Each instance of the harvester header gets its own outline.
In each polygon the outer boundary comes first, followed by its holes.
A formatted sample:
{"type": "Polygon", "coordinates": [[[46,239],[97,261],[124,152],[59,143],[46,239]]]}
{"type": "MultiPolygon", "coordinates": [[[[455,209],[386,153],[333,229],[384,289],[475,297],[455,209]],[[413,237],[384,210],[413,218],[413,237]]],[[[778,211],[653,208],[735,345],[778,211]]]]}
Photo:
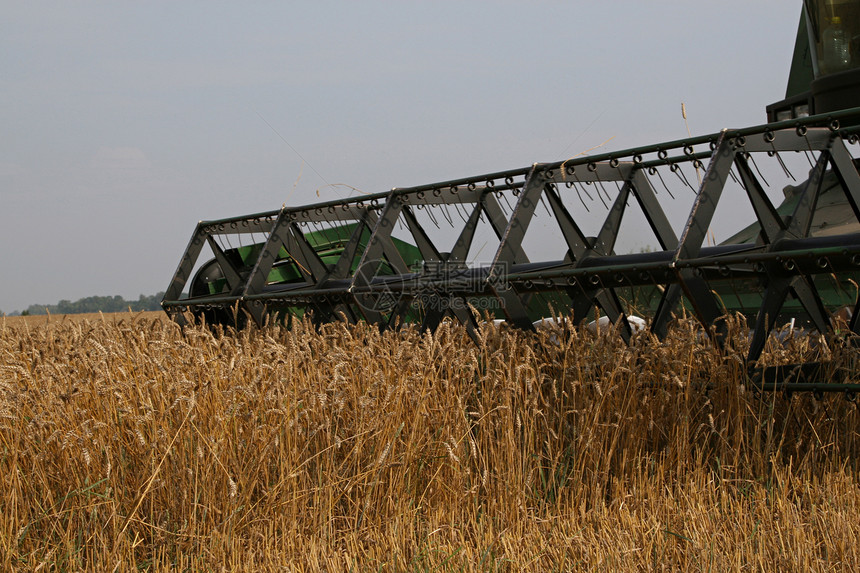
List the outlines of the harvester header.
{"type": "MultiPolygon", "coordinates": [[[[857,158],[860,117],[860,2],[808,2],[804,4],[787,99],[767,107],[770,123],[696,137],[373,194],[199,223],[161,303],[171,318],[181,323],[192,317],[233,325],[309,317],[314,321],[367,321],[385,329],[412,322],[432,331],[447,317],[463,324],[473,334],[488,317],[526,330],[553,316],[572,317],[576,322],[607,316],[627,339],[633,332],[631,316],[647,316],[652,333],[663,337],[674,315],[691,313],[718,342],[726,335],[726,315],[744,314],[752,330],[747,360],[753,366],[763,351],[768,334],[784,321],[826,333],[834,326],[837,312],[850,317],[846,327],[860,334],[858,283],[860,279],[860,177],[857,158]],[[834,64],[834,25],[848,36],[848,57],[837,50],[840,64],[834,64]]],[[[784,379],[760,383],[780,388],[784,379]]]]}

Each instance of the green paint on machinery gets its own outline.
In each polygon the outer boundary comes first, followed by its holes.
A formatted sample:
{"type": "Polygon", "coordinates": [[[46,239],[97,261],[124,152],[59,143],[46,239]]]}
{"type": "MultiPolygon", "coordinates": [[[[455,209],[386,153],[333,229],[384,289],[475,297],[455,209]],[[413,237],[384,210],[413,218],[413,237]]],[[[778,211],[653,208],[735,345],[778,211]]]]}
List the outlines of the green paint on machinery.
{"type": "Polygon", "coordinates": [[[763,389],[858,390],[857,385],[811,380],[822,371],[809,364],[788,371],[754,370],[770,333],[786,322],[825,334],[839,327],[860,335],[860,179],[858,146],[860,119],[860,1],[804,1],[785,100],[767,106],[768,123],[683,139],[365,195],[198,223],[161,304],[179,324],[200,319],[234,326],[307,317],[317,323],[365,321],[389,329],[408,322],[433,331],[444,319],[462,323],[475,338],[486,319],[502,320],[514,327],[532,331],[542,319],[560,316],[582,322],[602,316],[619,325],[619,334],[628,340],[647,317],[647,328],[658,337],[665,336],[671,320],[682,315],[695,317],[718,345],[727,337],[727,314],[742,313],[752,330],[747,358],[752,381],[763,389]],[[630,237],[639,237],[651,248],[627,253],[630,237]],[[713,228],[739,229],[718,242],[712,239],[713,228]]]}
{"type": "MultiPolygon", "coordinates": [[[[324,264],[333,266],[342,255],[349,238],[356,230],[357,224],[352,223],[311,232],[304,235],[310,245],[324,264]]],[[[268,285],[296,283],[302,279],[301,265],[291,256],[285,247],[281,247],[266,281],[268,285]]],[[[229,292],[227,282],[216,263],[211,269],[201,269],[192,282],[192,296],[216,295],[229,292]],[[209,275],[213,270],[218,274],[209,275]]],[[[251,272],[266,243],[261,242],[224,250],[225,256],[241,275],[246,275],[251,272]]],[[[413,265],[420,264],[421,260],[420,252],[415,246],[403,241],[394,239],[394,243],[404,260],[413,265]]],[[[370,236],[368,229],[363,229],[359,242],[359,251],[364,249],[370,236]]],[[[350,265],[350,272],[354,273],[359,263],[359,257],[355,255],[350,265]]]]}

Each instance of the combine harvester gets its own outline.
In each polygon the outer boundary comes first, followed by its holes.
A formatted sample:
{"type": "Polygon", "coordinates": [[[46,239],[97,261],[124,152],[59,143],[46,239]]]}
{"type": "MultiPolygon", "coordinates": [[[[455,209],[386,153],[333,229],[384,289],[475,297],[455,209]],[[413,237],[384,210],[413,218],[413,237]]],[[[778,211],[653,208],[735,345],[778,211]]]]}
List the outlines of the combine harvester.
{"type": "Polygon", "coordinates": [[[726,315],[742,313],[752,329],[748,360],[753,384],[762,389],[856,392],[860,387],[822,363],[754,368],[774,327],[788,322],[823,333],[833,330],[836,313],[849,317],[847,328],[860,334],[860,179],[857,156],[860,112],[860,0],[807,0],[803,5],[786,98],[767,107],[767,124],[624,150],[357,197],[199,223],[161,303],[166,312],[180,324],[191,318],[236,326],[309,316],[315,322],[363,320],[387,328],[410,322],[431,330],[449,317],[464,324],[472,334],[487,315],[526,330],[551,313],[587,321],[599,314],[619,325],[622,336],[629,339],[633,315],[648,316],[651,332],[663,337],[672,318],[682,311],[694,315],[718,343],[727,334],[726,315]],[[736,233],[717,241],[711,230],[733,227],[736,233]]]}

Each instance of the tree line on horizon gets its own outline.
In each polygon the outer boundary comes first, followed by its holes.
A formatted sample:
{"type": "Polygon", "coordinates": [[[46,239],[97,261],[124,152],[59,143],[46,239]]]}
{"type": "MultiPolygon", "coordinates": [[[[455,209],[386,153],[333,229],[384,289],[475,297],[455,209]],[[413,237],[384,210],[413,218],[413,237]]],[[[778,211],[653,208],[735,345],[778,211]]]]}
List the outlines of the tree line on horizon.
{"type": "Polygon", "coordinates": [[[35,304],[20,312],[9,313],[10,316],[19,315],[71,314],[94,313],[100,312],[109,313],[130,311],[135,312],[161,310],[161,303],[164,293],[160,292],[154,295],[148,296],[141,294],[137,300],[126,300],[120,296],[93,296],[82,298],[76,301],[60,300],[56,305],[43,305],[35,304]]]}

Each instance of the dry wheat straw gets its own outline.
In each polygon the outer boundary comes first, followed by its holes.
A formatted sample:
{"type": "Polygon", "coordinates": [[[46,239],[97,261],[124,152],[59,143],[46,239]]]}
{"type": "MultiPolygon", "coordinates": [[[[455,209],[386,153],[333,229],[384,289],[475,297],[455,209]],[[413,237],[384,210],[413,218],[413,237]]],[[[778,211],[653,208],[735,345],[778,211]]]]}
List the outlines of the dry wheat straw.
{"type": "MultiPolygon", "coordinates": [[[[369,325],[250,329],[241,332],[188,328],[137,318],[131,321],[55,322],[42,326],[0,327],[0,566],[5,570],[47,568],[63,570],[389,570],[855,570],[860,564],[860,516],[858,407],[838,396],[758,397],[744,390],[743,363],[698,341],[691,323],[678,324],[664,342],[640,334],[629,347],[605,331],[598,336],[570,328],[534,336],[486,325],[480,329],[476,347],[459,328],[445,322],[436,333],[422,335],[411,329],[382,333],[369,325]]],[[[856,366],[856,351],[845,345],[791,338],[786,345],[769,344],[766,360],[773,362],[825,356],[856,366]]],[[[741,350],[748,341],[741,324],[735,324],[730,346],[741,350]]]]}

